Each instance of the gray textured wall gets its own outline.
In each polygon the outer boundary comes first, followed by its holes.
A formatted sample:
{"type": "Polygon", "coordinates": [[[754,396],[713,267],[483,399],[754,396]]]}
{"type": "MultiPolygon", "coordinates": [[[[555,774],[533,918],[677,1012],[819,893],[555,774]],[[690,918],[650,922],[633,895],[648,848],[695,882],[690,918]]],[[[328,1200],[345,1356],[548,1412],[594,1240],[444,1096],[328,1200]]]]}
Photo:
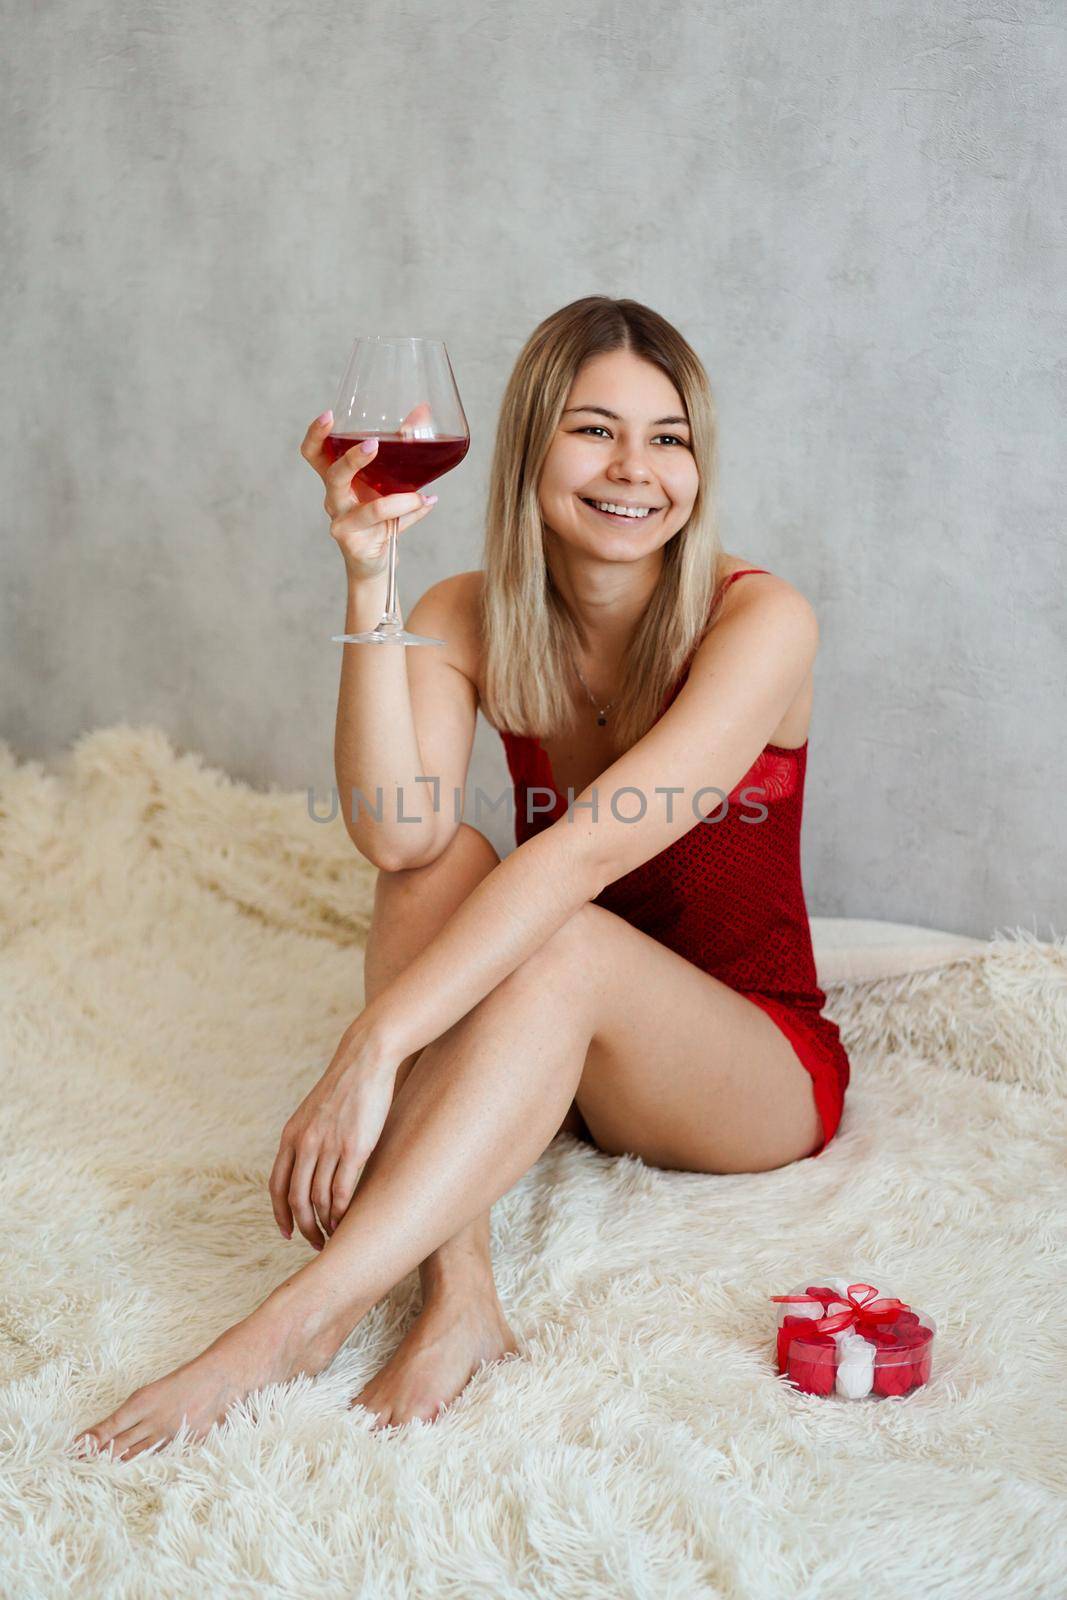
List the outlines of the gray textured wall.
{"type": "MultiPolygon", "coordinates": [[[[636,296],[674,320],[705,359],[721,408],[725,545],[793,580],[816,604],[822,626],[805,827],[805,881],[811,914],[885,917],[983,935],[1018,922],[1045,936],[1065,926],[1063,682],[1067,671],[1062,513],[1063,243],[1064,24],[1056,1],[901,0],[879,12],[845,3],[609,4],[252,4],[230,13],[198,0],[107,5],[59,0],[8,13],[9,81],[2,112],[8,174],[6,466],[0,732],[23,755],[53,757],[79,732],[120,720],[158,723],[174,741],[258,785],[330,788],[344,570],[298,444],[308,419],[328,405],[355,330],[430,332],[447,339],[472,428],[472,451],[401,554],[401,603],[408,608],[432,580],[479,563],[482,508],[496,409],[513,358],[534,324],[555,307],[590,291],[636,296]]],[[[498,740],[480,724],[471,781],[495,792],[506,778],[498,740]]]]}

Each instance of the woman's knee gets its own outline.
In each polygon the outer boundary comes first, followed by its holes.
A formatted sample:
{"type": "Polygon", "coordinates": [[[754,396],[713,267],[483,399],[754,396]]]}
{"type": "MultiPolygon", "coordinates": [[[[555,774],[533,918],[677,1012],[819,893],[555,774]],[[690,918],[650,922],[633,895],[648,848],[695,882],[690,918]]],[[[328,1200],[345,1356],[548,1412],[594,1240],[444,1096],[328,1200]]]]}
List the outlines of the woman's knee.
{"type": "Polygon", "coordinates": [[[501,858],[493,845],[483,833],[466,822],[461,822],[440,855],[429,864],[431,868],[439,862],[458,863],[461,870],[476,872],[480,876],[484,876],[501,862],[501,858]]]}
{"type": "Polygon", "coordinates": [[[364,953],[365,970],[373,986],[385,982],[425,948],[475,887],[500,861],[491,843],[475,830],[462,824],[441,854],[425,866],[395,871],[379,871],[375,884],[373,910],[364,953]]]}

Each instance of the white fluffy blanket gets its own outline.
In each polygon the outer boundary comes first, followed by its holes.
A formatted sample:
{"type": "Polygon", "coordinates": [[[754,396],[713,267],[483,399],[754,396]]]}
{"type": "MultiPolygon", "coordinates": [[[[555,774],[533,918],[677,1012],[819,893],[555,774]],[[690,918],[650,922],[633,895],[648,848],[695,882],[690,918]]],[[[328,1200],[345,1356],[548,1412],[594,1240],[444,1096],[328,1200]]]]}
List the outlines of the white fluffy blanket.
{"type": "Polygon", "coordinates": [[[310,1247],[278,1236],[265,1187],[281,1127],[362,1005],[361,956],[375,879],[337,822],[311,822],[304,793],[256,792],[174,749],[158,730],[116,726],[83,736],[53,771],[0,747],[0,1040],[4,1077],[2,1392],[0,1399],[0,1593],[13,1596],[599,1597],[735,1596],[753,1600],[1062,1596],[1065,1523],[1064,1153],[1067,1070],[1067,940],[1043,943],[1018,930],[916,974],[832,983],[829,1006],[854,1060],[842,1131],[824,1156],[766,1174],[715,1176],[662,1172],[561,1136],[493,1211],[496,1280],[522,1356],[482,1370],[439,1421],[378,1434],[347,1402],[391,1352],[420,1303],[414,1272],[361,1323],[327,1373],[253,1396],[203,1443],[184,1441],[129,1463],[75,1460],[67,1441],[134,1389],[190,1357],[260,1302],[310,1247]],[[776,1375],[774,1294],[826,1273],[862,1278],[934,1315],[939,1330],[931,1384],[903,1399],[855,1402],[807,1397],[776,1375]]]}

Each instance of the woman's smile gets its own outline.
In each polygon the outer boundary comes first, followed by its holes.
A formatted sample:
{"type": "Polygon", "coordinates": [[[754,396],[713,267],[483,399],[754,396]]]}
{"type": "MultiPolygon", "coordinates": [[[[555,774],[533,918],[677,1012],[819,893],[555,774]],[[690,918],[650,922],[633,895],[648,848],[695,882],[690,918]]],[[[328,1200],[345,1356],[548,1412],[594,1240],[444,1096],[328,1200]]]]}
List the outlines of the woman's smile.
{"type": "Polygon", "coordinates": [[[633,523],[646,523],[663,509],[662,506],[636,512],[628,512],[618,513],[602,510],[601,506],[607,504],[617,504],[621,502],[605,501],[598,503],[583,496],[579,496],[580,501],[597,515],[616,524],[633,523]]]}

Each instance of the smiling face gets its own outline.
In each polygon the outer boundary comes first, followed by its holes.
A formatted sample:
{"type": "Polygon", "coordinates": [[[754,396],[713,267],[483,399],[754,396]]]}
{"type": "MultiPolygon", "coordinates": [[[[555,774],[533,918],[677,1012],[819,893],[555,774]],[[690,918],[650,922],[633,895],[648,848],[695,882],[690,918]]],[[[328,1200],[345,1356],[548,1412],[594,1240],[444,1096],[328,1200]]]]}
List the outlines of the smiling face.
{"type": "Polygon", "coordinates": [[[538,496],[546,530],[577,551],[608,561],[636,560],[656,551],[684,526],[692,510],[699,485],[684,404],[674,384],[660,368],[625,349],[591,357],[580,370],[572,386],[542,469],[538,496]],[[616,506],[616,514],[597,509],[596,504],[616,506]]]}

